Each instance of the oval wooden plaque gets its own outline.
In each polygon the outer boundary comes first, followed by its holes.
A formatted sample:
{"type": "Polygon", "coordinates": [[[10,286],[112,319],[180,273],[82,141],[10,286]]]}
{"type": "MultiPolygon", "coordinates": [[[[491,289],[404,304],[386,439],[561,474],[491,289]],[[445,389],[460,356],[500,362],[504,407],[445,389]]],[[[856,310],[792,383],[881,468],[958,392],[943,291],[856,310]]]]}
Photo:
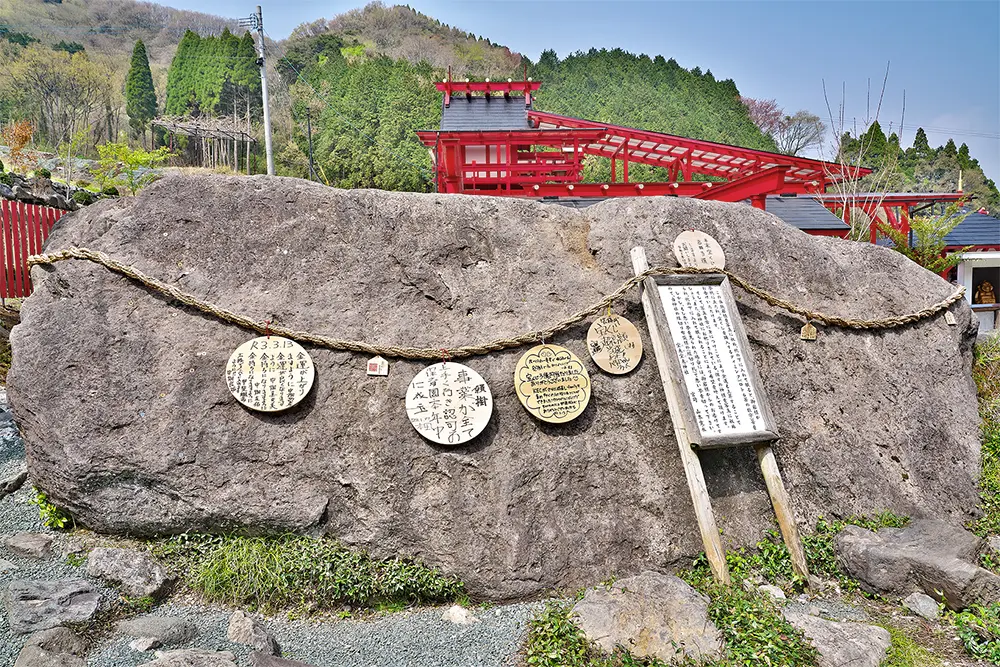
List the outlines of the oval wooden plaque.
{"type": "Polygon", "coordinates": [[[638,330],[633,323],[623,317],[615,315],[606,315],[595,320],[588,331],[587,340],[588,350],[595,363],[603,370],[609,373],[619,375],[631,372],[638,364],[642,355],[642,341],[638,330]]]}
{"type": "Polygon", "coordinates": [[[583,412],[590,400],[591,386],[589,375],[581,360],[568,349],[557,345],[539,345],[525,352],[516,366],[514,378],[517,397],[528,412],[540,420],[552,423],[564,423],[573,420],[583,412]]]}
{"type": "Polygon", "coordinates": [[[473,439],[483,431],[490,419],[493,409],[492,395],[487,383],[476,371],[462,364],[450,362],[432,364],[419,372],[408,385],[406,396],[406,409],[409,420],[419,434],[435,443],[446,445],[461,445],[473,439]]]}
{"type": "Polygon", "coordinates": [[[313,384],[315,371],[311,358],[307,351],[295,341],[277,336],[255,338],[240,345],[232,354],[227,364],[225,378],[230,391],[239,402],[251,409],[264,412],[276,412],[288,409],[300,402],[309,392],[313,384]]]}
{"type": "Polygon", "coordinates": [[[705,269],[724,269],[726,261],[724,252],[721,246],[714,238],[703,232],[695,230],[687,230],[678,235],[673,245],[674,254],[680,266],[705,269]]]}

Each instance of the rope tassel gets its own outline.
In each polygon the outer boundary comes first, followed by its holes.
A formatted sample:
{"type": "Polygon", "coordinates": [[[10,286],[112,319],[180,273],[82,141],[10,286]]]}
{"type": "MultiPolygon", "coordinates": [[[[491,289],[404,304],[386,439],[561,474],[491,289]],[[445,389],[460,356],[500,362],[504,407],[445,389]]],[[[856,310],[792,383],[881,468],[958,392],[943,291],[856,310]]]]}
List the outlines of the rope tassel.
{"type": "MultiPolygon", "coordinates": [[[[919,311],[881,319],[861,320],[826,315],[797,306],[749,283],[727,270],[680,267],[653,267],[623,283],[617,290],[589,308],[577,312],[545,329],[523,333],[513,337],[494,340],[483,344],[446,348],[448,358],[457,359],[535,344],[540,340],[552,339],[555,334],[607,309],[649,276],[680,274],[724,274],[735,285],[771,305],[803,318],[807,323],[861,330],[890,329],[928,319],[946,310],[964,296],[965,288],[961,286],[947,298],[919,311]]],[[[75,259],[90,261],[129,278],[170,298],[218,319],[258,333],[279,336],[333,350],[354,352],[400,359],[427,360],[442,360],[442,348],[422,348],[376,345],[360,341],[344,340],[267,324],[218,307],[184,292],[174,286],[147,275],[100,252],[82,248],[72,248],[31,256],[27,260],[28,267],[75,259]]]]}

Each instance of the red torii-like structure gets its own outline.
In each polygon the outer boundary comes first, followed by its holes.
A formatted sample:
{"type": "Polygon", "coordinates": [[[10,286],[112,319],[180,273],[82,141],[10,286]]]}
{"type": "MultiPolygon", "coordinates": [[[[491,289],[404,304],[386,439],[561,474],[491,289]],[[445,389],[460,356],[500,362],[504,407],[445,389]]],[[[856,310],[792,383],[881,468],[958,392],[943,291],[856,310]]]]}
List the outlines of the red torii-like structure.
{"type": "Polygon", "coordinates": [[[444,94],[442,128],[417,133],[422,142],[431,149],[435,168],[435,183],[439,192],[531,197],[683,196],[729,202],[748,200],[762,210],[768,194],[819,194],[837,182],[858,178],[871,173],[869,169],[739,147],[537,111],[532,108],[532,96],[542,83],[528,80],[499,82],[443,81],[436,86],[444,94]],[[610,183],[582,183],[583,159],[587,156],[607,157],[612,162],[610,183]],[[634,182],[629,180],[629,165],[637,163],[666,168],[667,180],[656,182],[634,182]],[[693,180],[713,176],[714,180],[693,180]]]}

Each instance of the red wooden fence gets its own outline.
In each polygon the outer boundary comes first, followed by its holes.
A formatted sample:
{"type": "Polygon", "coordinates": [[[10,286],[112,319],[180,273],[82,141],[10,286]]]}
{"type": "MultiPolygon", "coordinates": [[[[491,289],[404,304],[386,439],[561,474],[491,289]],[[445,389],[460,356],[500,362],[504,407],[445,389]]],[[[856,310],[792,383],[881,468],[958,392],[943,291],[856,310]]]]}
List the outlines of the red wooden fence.
{"type": "Polygon", "coordinates": [[[54,224],[66,211],[44,206],[32,205],[0,198],[0,270],[0,298],[26,297],[31,293],[32,287],[26,261],[28,256],[41,253],[43,243],[47,238],[54,224]]]}

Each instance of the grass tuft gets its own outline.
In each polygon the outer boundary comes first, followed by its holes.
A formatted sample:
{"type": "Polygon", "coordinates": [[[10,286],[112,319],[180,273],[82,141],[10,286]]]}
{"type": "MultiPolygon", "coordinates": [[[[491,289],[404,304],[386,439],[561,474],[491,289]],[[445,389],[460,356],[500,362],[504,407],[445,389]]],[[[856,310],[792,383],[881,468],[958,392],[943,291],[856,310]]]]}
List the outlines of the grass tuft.
{"type": "Polygon", "coordinates": [[[264,537],[193,535],[184,534],[152,545],[153,551],[183,576],[188,586],[209,601],[269,612],[285,609],[303,610],[307,612],[327,611],[345,605],[392,609],[411,604],[449,602],[464,598],[463,583],[436,570],[403,558],[375,559],[366,554],[350,550],[331,540],[295,535],[264,537]]]}
{"type": "Polygon", "coordinates": [[[879,667],[938,667],[943,664],[942,660],[916,642],[910,634],[903,630],[887,623],[881,626],[889,632],[892,642],[887,655],[879,667]]]}

